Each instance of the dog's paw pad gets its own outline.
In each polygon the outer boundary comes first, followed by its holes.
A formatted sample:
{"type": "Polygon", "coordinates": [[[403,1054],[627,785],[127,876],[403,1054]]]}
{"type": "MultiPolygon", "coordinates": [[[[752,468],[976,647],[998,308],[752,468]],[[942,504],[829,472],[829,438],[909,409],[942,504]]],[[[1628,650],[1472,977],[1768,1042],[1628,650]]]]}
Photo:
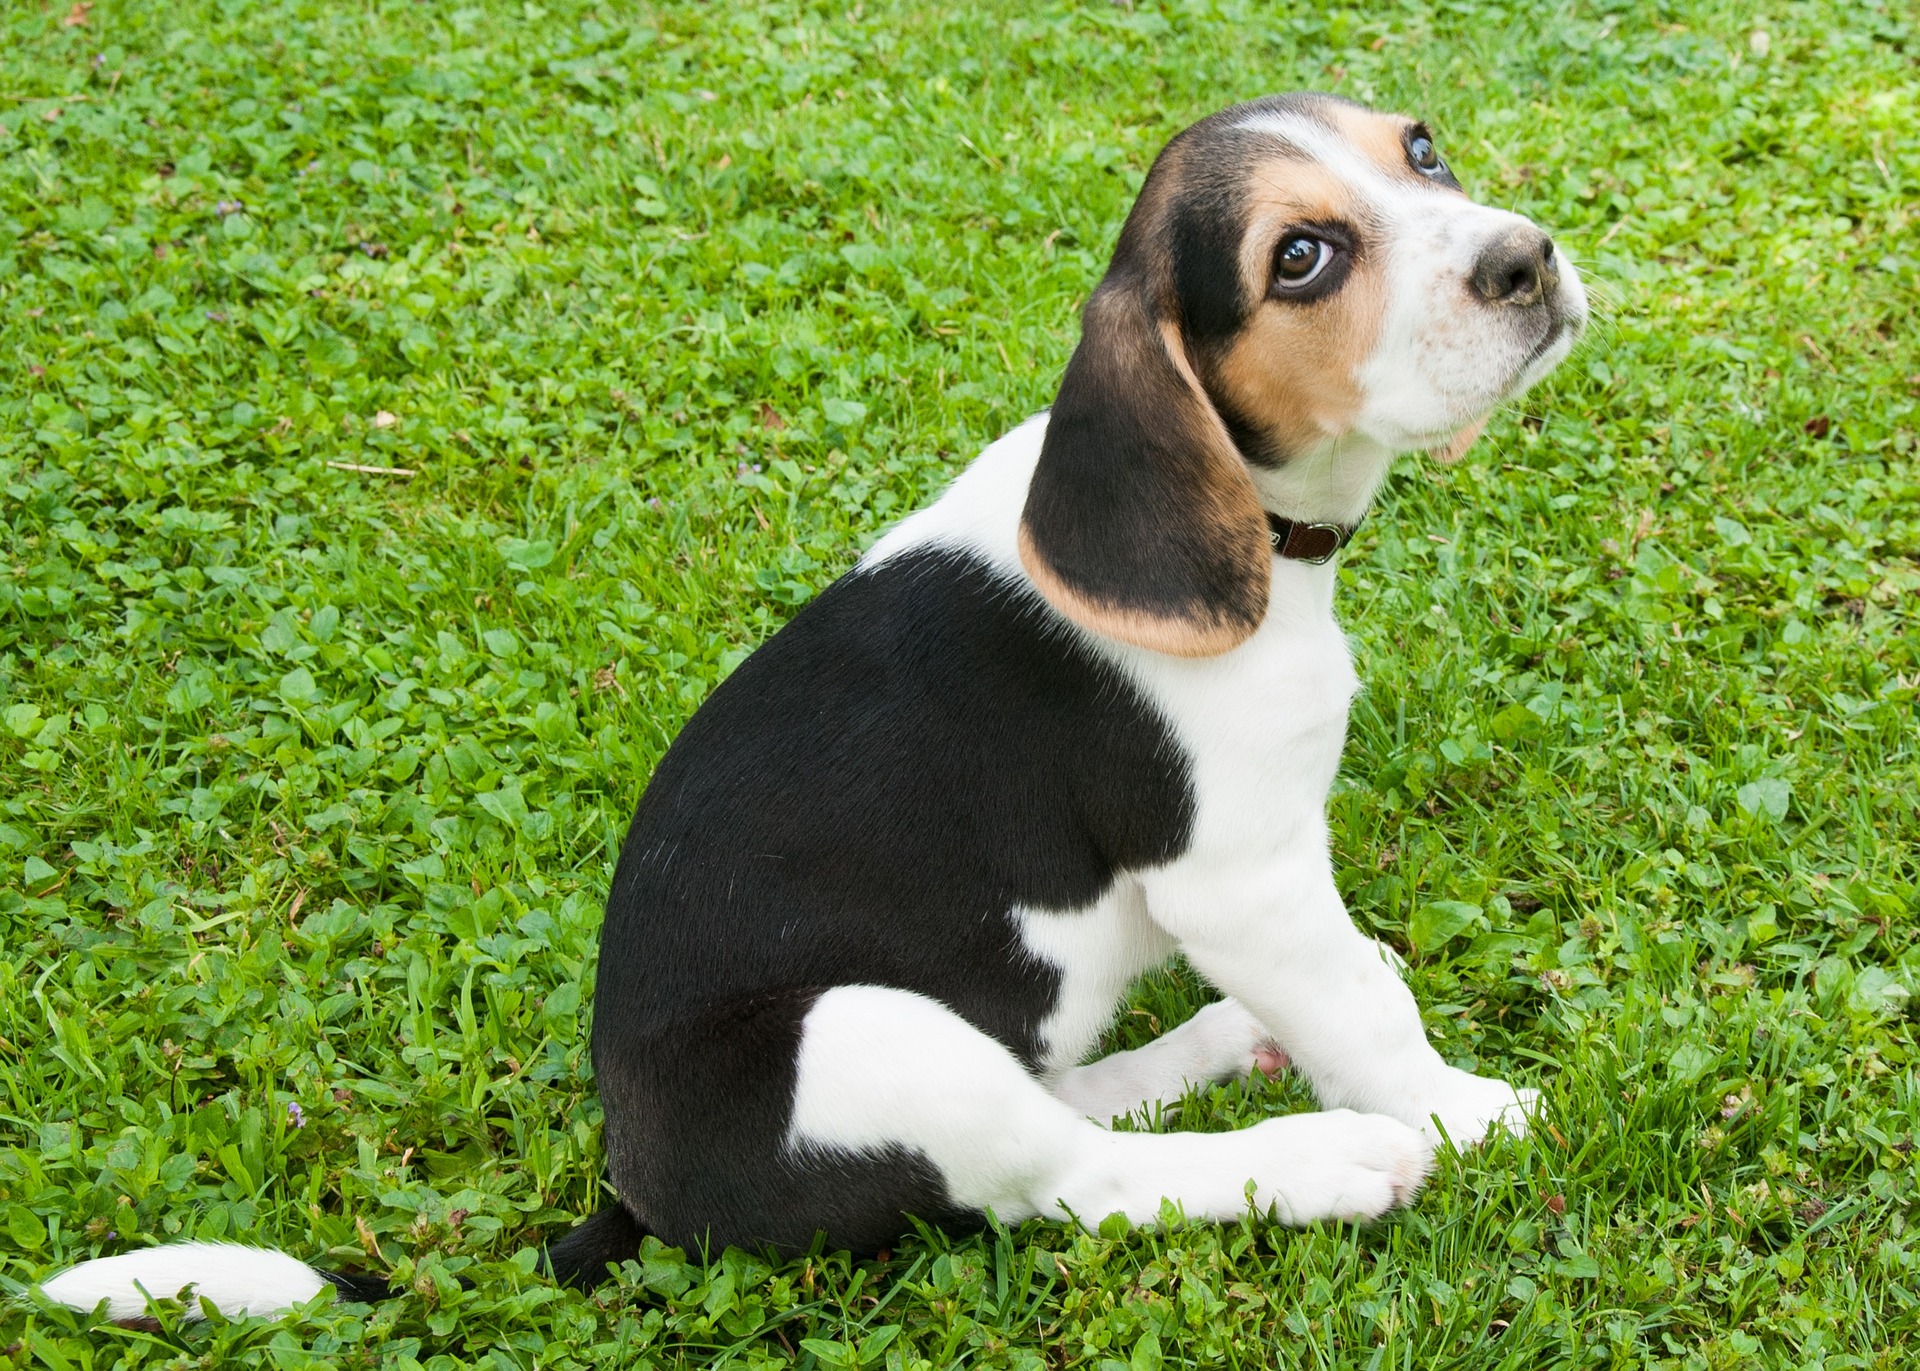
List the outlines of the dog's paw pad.
{"type": "Polygon", "coordinates": [[[1268,1078],[1276,1077],[1287,1070],[1290,1065],[1290,1060],[1285,1051],[1276,1044],[1270,1041],[1256,1044],[1253,1051],[1253,1068],[1268,1078]]]}

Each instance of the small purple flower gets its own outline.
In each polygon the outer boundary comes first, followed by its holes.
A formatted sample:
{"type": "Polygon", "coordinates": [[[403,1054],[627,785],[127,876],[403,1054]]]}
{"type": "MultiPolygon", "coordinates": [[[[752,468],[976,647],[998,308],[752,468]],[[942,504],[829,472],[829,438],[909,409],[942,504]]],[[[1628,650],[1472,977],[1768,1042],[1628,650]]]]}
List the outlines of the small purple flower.
{"type": "Polygon", "coordinates": [[[291,1101],[288,1104],[288,1115],[291,1126],[297,1129],[304,1127],[306,1122],[303,1110],[299,1103],[291,1101]]]}
{"type": "Polygon", "coordinates": [[[216,206],[216,210],[220,215],[225,216],[240,212],[244,209],[244,202],[237,200],[231,200],[221,199],[216,206]]]}
{"type": "Polygon", "coordinates": [[[663,507],[661,501],[658,497],[650,497],[647,502],[648,507],[657,510],[663,507]]]}
{"type": "Polygon", "coordinates": [[[117,1240],[119,1235],[116,1230],[109,1229],[105,1235],[105,1240],[109,1242],[117,1240]]]}

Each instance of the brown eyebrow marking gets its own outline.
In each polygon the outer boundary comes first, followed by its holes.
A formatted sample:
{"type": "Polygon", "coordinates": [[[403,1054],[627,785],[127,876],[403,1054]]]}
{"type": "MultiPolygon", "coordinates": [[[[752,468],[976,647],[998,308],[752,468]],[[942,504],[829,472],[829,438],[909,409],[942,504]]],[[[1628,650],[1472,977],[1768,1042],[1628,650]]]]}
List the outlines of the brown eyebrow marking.
{"type": "Polygon", "coordinates": [[[1242,243],[1241,269],[1253,300],[1263,299],[1267,289],[1266,271],[1270,256],[1277,244],[1271,232],[1253,232],[1253,225],[1262,219],[1291,222],[1353,221],[1359,217],[1360,205],[1352,188],[1332,169],[1315,159],[1286,162],[1288,175],[1278,177],[1269,163],[1257,164],[1249,174],[1256,190],[1248,199],[1247,230],[1242,243]]]}
{"type": "Polygon", "coordinates": [[[1397,179],[1423,181],[1424,177],[1409,163],[1405,142],[1408,131],[1417,126],[1416,122],[1404,116],[1375,113],[1355,107],[1339,106],[1332,111],[1340,132],[1354,148],[1384,173],[1397,179]]]}

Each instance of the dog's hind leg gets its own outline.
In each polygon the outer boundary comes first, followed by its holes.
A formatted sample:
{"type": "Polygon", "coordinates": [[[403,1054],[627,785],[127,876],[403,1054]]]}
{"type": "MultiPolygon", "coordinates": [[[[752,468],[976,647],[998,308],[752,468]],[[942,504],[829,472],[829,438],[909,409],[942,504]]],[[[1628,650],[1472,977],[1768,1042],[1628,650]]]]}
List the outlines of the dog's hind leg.
{"type": "Polygon", "coordinates": [[[1194,1088],[1247,1077],[1256,1068],[1271,1077],[1286,1067],[1286,1055],[1274,1044],[1268,1031],[1236,1001],[1224,1000],[1206,1005],[1193,1017],[1140,1048],[1118,1052],[1063,1073],[1051,1088],[1055,1095],[1097,1123],[1176,1102],[1194,1088]]]}
{"type": "Polygon", "coordinates": [[[1232,1220],[1252,1205],[1289,1223],[1373,1218],[1410,1198],[1424,1176],[1432,1151],[1415,1130],[1390,1119],[1341,1110],[1276,1118],[1234,1133],[1111,1133],[1041,1085],[1005,1047],[934,1000],[910,992],[874,986],[845,986],[826,991],[811,1005],[802,1024],[788,1150],[821,1158],[908,1154],[924,1159],[940,1178],[953,1209],[994,1212],[1007,1222],[1037,1215],[1095,1221],[1117,1210],[1137,1222],[1152,1222],[1169,1199],[1190,1219],[1232,1220]]]}

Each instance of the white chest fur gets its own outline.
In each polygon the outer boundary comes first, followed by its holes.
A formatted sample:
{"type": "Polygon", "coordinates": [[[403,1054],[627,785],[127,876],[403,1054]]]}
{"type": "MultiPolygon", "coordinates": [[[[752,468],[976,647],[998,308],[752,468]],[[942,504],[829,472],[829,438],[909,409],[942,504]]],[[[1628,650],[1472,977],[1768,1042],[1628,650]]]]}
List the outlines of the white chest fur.
{"type": "Polygon", "coordinates": [[[1212,659],[1179,658],[1115,645],[1106,650],[1160,711],[1188,759],[1198,809],[1189,857],[1202,862],[1230,853],[1237,859],[1323,841],[1325,800],[1340,763],[1350,702],[1359,685],[1346,639],[1332,616],[1333,568],[1275,560],[1271,608],[1259,631],[1240,647],[1212,659]]]}

